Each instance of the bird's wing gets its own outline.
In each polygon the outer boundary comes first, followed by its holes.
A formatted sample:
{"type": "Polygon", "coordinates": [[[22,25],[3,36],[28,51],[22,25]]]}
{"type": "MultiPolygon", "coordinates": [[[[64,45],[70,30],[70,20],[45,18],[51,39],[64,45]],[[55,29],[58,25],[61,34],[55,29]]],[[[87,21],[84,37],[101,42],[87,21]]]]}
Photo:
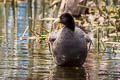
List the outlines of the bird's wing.
{"type": "Polygon", "coordinates": [[[59,37],[61,32],[63,28],[62,28],[58,30],[56,30],[54,31],[49,34],[48,39],[48,44],[50,52],[53,53],[52,48],[53,44],[58,37],[59,37]]]}
{"type": "Polygon", "coordinates": [[[85,39],[87,43],[91,42],[91,40],[89,36],[87,36],[89,35],[85,33],[82,29],[78,28],[76,28],[76,33],[81,37],[85,38],[85,39]]]}
{"type": "Polygon", "coordinates": [[[89,46],[88,49],[89,50],[92,43],[92,41],[90,37],[89,38],[88,34],[85,33],[82,29],[78,28],[76,28],[76,32],[79,36],[81,39],[81,37],[85,39],[88,45],[88,43],[91,43],[87,46],[89,46]]]}
{"type": "Polygon", "coordinates": [[[59,37],[61,32],[63,28],[60,28],[62,29],[56,30],[54,31],[49,34],[48,40],[49,42],[53,42],[59,37]]]}
{"type": "Polygon", "coordinates": [[[58,31],[54,31],[54,32],[49,33],[48,40],[48,44],[50,53],[54,53],[52,51],[52,46],[55,40],[56,40],[57,34],[56,36],[57,32],[58,31]]]}

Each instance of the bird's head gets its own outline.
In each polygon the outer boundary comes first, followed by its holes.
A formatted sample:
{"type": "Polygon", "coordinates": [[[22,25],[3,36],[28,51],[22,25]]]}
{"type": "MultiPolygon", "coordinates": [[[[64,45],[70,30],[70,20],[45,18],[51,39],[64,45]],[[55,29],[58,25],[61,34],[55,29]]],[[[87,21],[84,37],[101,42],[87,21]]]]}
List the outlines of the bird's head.
{"type": "Polygon", "coordinates": [[[75,23],[73,18],[71,14],[67,13],[62,14],[58,19],[58,22],[64,25],[66,25],[64,26],[74,31],[75,27],[75,23]]]}

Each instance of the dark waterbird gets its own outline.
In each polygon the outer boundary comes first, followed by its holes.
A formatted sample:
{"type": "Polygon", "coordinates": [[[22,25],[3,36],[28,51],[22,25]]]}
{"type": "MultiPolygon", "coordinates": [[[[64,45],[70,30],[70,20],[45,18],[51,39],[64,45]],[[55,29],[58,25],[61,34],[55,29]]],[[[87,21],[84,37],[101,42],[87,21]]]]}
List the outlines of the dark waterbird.
{"type": "Polygon", "coordinates": [[[50,49],[54,59],[55,63],[59,66],[82,66],[84,63],[87,56],[87,51],[88,53],[87,46],[87,45],[89,38],[80,28],[76,27],[75,28],[75,23],[73,18],[69,13],[65,13],[61,15],[59,19],[59,22],[64,25],[64,27],[57,31],[55,31],[51,33],[50,34],[48,39],[51,49],[50,49]]]}

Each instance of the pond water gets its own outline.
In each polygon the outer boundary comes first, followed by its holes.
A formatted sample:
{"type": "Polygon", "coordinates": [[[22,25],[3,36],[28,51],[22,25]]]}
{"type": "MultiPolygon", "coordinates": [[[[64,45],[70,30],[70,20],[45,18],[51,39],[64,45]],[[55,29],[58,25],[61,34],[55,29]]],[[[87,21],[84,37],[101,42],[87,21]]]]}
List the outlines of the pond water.
{"type": "MultiPolygon", "coordinates": [[[[120,80],[120,53],[115,55],[116,54],[104,53],[99,53],[99,57],[94,53],[89,52],[86,62],[82,68],[76,67],[57,67],[53,61],[47,45],[48,44],[44,42],[40,44],[36,41],[34,40],[35,42],[34,47],[32,44],[32,48],[31,48],[29,40],[21,40],[21,35],[22,37],[23,32],[28,25],[28,13],[26,5],[26,2],[22,3],[19,3],[17,6],[17,21],[16,19],[14,23],[14,10],[10,4],[9,4],[6,6],[2,4],[0,4],[0,80],[120,80]]],[[[38,9],[37,10],[36,14],[40,14],[41,9],[40,6],[37,6],[38,9]]],[[[26,32],[25,36],[28,36],[29,34],[30,33],[26,32]]]]}

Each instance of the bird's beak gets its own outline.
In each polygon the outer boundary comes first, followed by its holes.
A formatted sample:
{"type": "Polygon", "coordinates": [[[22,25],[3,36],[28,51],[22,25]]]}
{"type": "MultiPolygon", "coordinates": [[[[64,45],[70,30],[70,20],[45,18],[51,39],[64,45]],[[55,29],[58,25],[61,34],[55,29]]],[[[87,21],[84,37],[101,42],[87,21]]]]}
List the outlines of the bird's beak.
{"type": "Polygon", "coordinates": [[[60,18],[58,18],[56,19],[55,20],[53,23],[60,23],[60,18]]]}

